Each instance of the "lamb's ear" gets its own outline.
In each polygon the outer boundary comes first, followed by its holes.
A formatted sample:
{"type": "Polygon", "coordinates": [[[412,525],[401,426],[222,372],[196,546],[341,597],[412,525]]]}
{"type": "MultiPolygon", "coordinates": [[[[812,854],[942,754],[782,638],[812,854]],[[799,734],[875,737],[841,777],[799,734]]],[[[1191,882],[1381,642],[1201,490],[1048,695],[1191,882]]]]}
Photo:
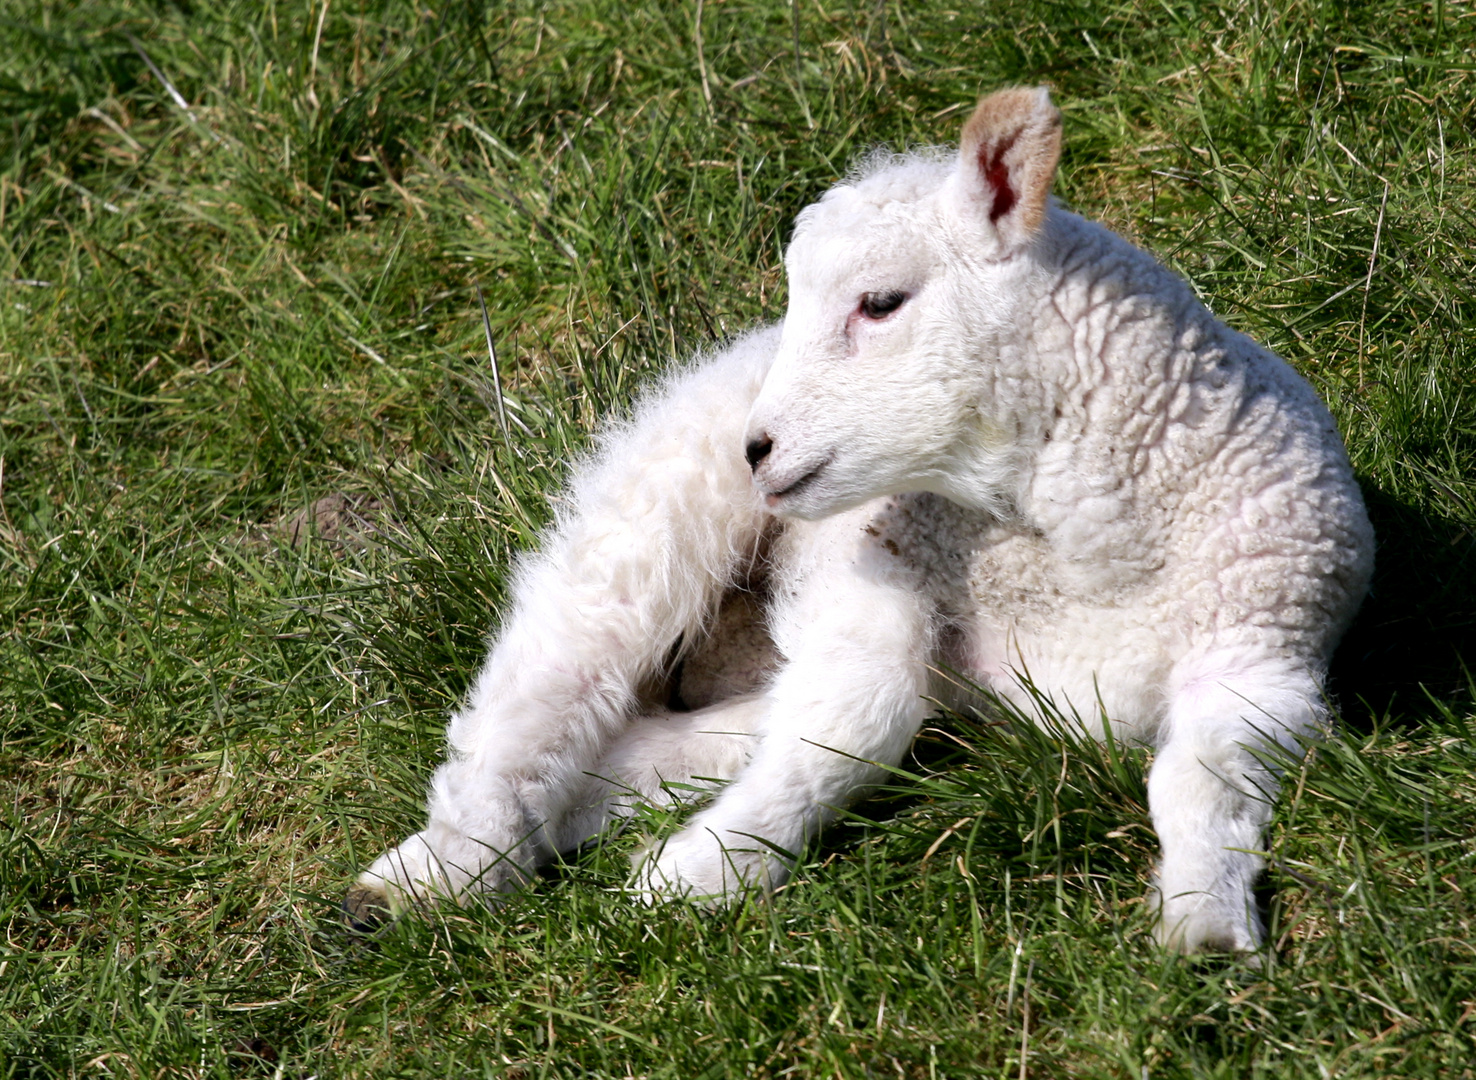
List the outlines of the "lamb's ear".
{"type": "Polygon", "coordinates": [[[962,131],[955,189],[965,202],[964,213],[986,219],[998,235],[1003,256],[1028,244],[1042,223],[1061,150],[1061,118],[1044,87],[1001,90],[981,100],[962,131]]]}

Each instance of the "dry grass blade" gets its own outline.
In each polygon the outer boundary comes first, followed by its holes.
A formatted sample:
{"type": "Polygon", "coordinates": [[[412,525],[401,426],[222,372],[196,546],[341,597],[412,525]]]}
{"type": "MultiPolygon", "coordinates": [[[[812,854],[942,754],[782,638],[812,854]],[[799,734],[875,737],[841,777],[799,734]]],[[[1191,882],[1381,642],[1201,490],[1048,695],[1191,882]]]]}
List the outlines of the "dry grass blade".
{"type": "Polygon", "coordinates": [[[501,378],[490,320],[482,288],[479,283],[476,288],[485,340],[489,358],[489,366],[494,388],[498,422],[505,439],[510,439],[502,388],[501,378]]]}

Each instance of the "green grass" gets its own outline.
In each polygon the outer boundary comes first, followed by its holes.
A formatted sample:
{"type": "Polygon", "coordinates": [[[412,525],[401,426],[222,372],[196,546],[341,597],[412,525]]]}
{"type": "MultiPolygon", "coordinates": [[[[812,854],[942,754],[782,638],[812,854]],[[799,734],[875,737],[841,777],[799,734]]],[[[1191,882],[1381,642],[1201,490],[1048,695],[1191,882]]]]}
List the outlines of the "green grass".
{"type": "Polygon", "coordinates": [[[1476,1077],[1476,708],[1467,666],[1476,655],[1476,340],[1468,330],[1476,268],[1476,9],[1467,3],[1004,0],[986,5],[706,0],[698,40],[695,4],[389,2],[2,3],[0,13],[0,1077],[235,1076],[1476,1077]],[[619,893],[635,835],[610,839],[498,909],[441,912],[360,940],[339,927],[335,905],[359,865],[417,826],[446,711],[464,689],[503,601],[510,558],[535,543],[558,485],[600,419],[676,358],[784,309],[780,256],[792,216],[870,145],[947,142],[981,90],[1044,81],[1054,85],[1068,131],[1059,195],[1157,252],[1233,324],[1276,348],[1317,384],[1340,420],[1381,538],[1376,590],[1334,665],[1342,726],[1291,772],[1272,834],[1268,900],[1275,949],[1268,967],[1172,958],[1150,945],[1141,898],[1152,862],[1140,751],[1117,753],[1049,732],[952,717],[924,737],[897,788],[827,835],[777,897],[720,914],[635,906],[619,893]],[[338,493],[368,522],[292,545],[285,522],[338,493]],[[490,305],[513,438],[500,433],[477,307],[478,284],[490,305]]]}

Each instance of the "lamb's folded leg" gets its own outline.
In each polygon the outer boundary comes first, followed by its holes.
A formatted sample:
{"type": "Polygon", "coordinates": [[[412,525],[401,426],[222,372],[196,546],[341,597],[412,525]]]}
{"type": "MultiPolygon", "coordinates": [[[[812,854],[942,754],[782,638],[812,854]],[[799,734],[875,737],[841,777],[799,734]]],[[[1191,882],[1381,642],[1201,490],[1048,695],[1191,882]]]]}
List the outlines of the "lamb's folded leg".
{"type": "Polygon", "coordinates": [[[877,570],[878,561],[865,551],[864,528],[869,514],[864,508],[817,525],[811,566],[801,557],[785,570],[800,572],[796,593],[777,602],[774,640],[788,661],[768,690],[761,734],[749,764],[729,786],[682,831],[651,852],[637,869],[639,884],[648,897],[663,895],[713,900],[730,896],[751,886],[774,888],[791,873],[790,858],[843,808],[886,775],[882,767],[899,763],[927,714],[928,663],[933,635],[930,603],[910,582],[877,570]],[[846,558],[847,543],[861,549],[858,558],[846,558]]]}
{"type": "Polygon", "coordinates": [[[1264,932],[1252,891],[1262,867],[1264,835],[1280,784],[1273,757],[1282,750],[1297,752],[1297,738],[1312,735],[1324,714],[1319,682],[1310,670],[1285,659],[1266,660],[1229,652],[1179,665],[1148,784],[1151,815],[1162,847],[1162,862],[1151,900],[1158,907],[1158,940],[1183,952],[1210,951],[1250,952],[1260,946],[1264,932]]]}
{"type": "Polygon", "coordinates": [[[347,904],[353,909],[400,908],[410,902],[513,888],[552,850],[552,835],[609,743],[629,722],[639,685],[663,664],[680,635],[700,630],[738,566],[756,552],[767,518],[751,489],[742,450],[743,421],[772,358],[778,335],[771,330],[753,334],[663,386],[637,409],[634,419],[609,435],[595,458],[575,472],[558,521],[539,553],[520,562],[511,609],[463,709],[452,716],[448,731],[449,758],[433,778],[427,828],[383,855],[360,876],[347,904]]]}
{"type": "Polygon", "coordinates": [[[568,852],[614,823],[629,817],[641,804],[669,807],[701,797],[719,788],[739,774],[751,757],[769,703],[761,692],[735,697],[696,711],[656,713],[635,718],[586,777],[552,839],[558,850],[568,852]]]}

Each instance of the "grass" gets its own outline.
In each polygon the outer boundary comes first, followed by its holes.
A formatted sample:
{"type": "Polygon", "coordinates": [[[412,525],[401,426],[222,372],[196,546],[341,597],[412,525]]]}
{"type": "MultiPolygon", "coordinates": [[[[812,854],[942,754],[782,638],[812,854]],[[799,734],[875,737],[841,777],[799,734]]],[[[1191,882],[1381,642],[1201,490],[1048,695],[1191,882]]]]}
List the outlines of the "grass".
{"type": "Polygon", "coordinates": [[[165,4],[5,0],[0,18],[0,777],[0,1076],[509,1076],[1468,1077],[1476,1075],[1476,713],[1467,666],[1476,655],[1476,342],[1470,333],[1476,155],[1476,10],[1469,3],[1002,0],[989,6],[756,0],[633,6],[606,0],[165,4]],[[791,218],[870,145],[946,142],[982,89],[1049,81],[1067,117],[1061,197],[1145,245],[1189,278],[1218,313],[1284,354],[1320,388],[1341,422],[1381,538],[1377,588],[1334,664],[1341,726],[1292,771],[1270,840],[1268,903],[1276,950],[1267,968],[1168,957],[1151,946],[1140,900],[1154,853],[1144,808],[1143,753],[1077,745],[1059,732],[949,717],[924,736],[896,789],[829,834],[775,899],[716,914],[635,907],[619,893],[633,836],[610,839],[503,906],[403,921],[370,941],[343,932],[335,908],[356,867],[416,826],[446,711],[464,689],[503,601],[510,558],[535,543],[558,485],[601,417],[622,407],[645,376],[741,327],[783,314],[782,250],[791,218]],[[475,295],[484,289],[498,343],[511,439],[499,428],[475,295]]]}

